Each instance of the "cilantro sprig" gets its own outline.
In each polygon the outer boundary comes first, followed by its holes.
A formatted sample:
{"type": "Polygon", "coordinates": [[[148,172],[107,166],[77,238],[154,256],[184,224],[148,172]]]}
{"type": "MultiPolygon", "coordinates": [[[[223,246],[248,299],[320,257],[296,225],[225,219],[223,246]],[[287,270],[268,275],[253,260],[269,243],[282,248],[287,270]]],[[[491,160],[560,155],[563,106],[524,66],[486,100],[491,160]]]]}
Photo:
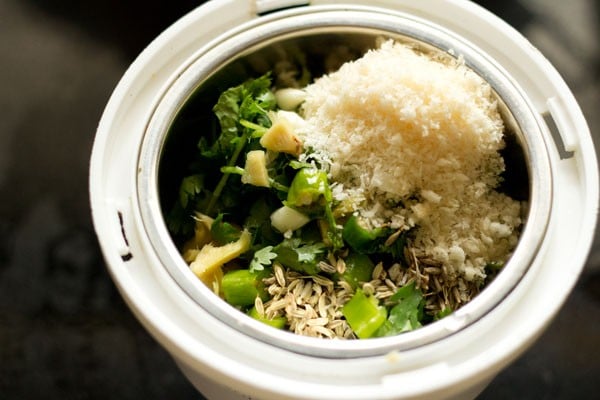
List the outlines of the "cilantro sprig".
{"type": "MultiPolygon", "coordinates": [[[[256,126],[270,127],[271,122],[267,113],[276,107],[275,95],[270,91],[271,83],[270,74],[266,74],[256,79],[247,81],[238,86],[229,89],[222,93],[213,110],[219,121],[221,128],[221,134],[211,148],[212,152],[220,152],[228,155],[226,167],[231,167],[235,166],[242,151],[256,130],[256,126]]],[[[231,173],[224,172],[211,196],[204,214],[211,215],[215,207],[231,173]]]]}
{"type": "Polygon", "coordinates": [[[387,320],[379,329],[375,336],[387,336],[394,335],[416,329],[422,326],[421,321],[423,317],[424,299],[422,292],[416,286],[414,281],[400,288],[389,300],[392,304],[387,320]]]}
{"type": "Polygon", "coordinates": [[[293,238],[291,239],[285,239],[279,244],[273,248],[273,252],[277,254],[277,260],[286,267],[301,273],[312,275],[316,275],[321,271],[317,264],[324,259],[327,247],[323,242],[309,243],[303,241],[299,238],[293,238]]]}
{"type": "Polygon", "coordinates": [[[248,81],[222,92],[212,110],[218,121],[219,132],[214,136],[214,140],[209,139],[210,135],[205,135],[199,140],[196,164],[202,165],[201,170],[184,178],[181,183],[177,200],[167,218],[167,224],[174,235],[187,236],[193,232],[194,223],[192,216],[196,211],[212,216],[233,205],[231,199],[238,196],[240,191],[239,186],[228,184],[229,177],[236,168],[239,159],[245,148],[252,140],[256,140],[257,133],[267,129],[272,124],[267,113],[276,108],[276,101],[271,89],[271,77],[269,73],[248,81]],[[225,167],[223,173],[220,167],[225,167]]]}
{"type": "Polygon", "coordinates": [[[277,254],[273,252],[273,246],[268,246],[256,251],[251,261],[249,266],[249,270],[253,272],[265,270],[264,269],[265,266],[270,266],[272,262],[277,256],[277,254]]]}

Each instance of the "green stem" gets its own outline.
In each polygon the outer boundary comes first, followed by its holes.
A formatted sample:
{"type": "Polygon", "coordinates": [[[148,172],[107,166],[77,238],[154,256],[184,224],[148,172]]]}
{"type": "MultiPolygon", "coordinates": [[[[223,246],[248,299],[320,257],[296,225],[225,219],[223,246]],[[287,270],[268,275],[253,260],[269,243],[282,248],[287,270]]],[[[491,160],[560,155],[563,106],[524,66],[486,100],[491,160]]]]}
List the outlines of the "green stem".
{"type": "Polygon", "coordinates": [[[221,167],[220,171],[225,174],[230,174],[243,175],[245,171],[244,169],[238,166],[224,166],[222,167],[221,167]]]}
{"type": "Polygon", "coordinates": [[[289,187],[286,186],[278,182],[271,178],[269,178],[269,185],[275,189],[282,192],[286,192],[286,194],[289,190],[289,187]]]}
{"type": "Polygon", "coordinates": [[[240,123],[241,125],[251,130],[252,130],[251,138],[259,138],[264,135],[264,133],[269,129],[265,127],[255,123],[242,119],[241,118],[240,123]]]}
{"type": "MultiPolygon", "coordinates": [[[[238,166],[225,166],[221,168],[221,172],[225,174],[243,175],[245,171],[244,169],[238,166]]],[[[286,186],[269,177],[269,183],[270,187],[282,192],[288,192],[290,188],[286,186]]]]}
{"type": "MultiPolygon", "coordinates": [[[[229,177],[230,173],[224,173],[217,185],[211,196],[209,203],[206,209],[204,214],[210,216],[216,203],[222,192],[226,184],[229,177]]],[[[248,133],[244,133],[240,138],[239,142],[237,143],[233,153],[227,164],[227,167],[231,167],[235,165],[239,156],[243,149],[248,139],[248,133]]]]}
{"type": "Polygon", "coordinates": [[[331,208],[331,205],[328,201],[325,205],[325,212],[326,220],[329,226],[328,236],[332,243],[334,250],[340,250],[343,246],[343,241],[340,229],[338,229],[334,215],[331,208]]]}

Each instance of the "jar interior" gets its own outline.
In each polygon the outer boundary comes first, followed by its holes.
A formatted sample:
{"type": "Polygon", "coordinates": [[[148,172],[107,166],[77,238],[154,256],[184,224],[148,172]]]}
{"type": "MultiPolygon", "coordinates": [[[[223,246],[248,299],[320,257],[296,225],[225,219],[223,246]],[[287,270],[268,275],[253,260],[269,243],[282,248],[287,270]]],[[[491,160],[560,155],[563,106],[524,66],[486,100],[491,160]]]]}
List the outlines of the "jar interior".
{"type": "MultiPolygon", "coordinates": [[[[282,60],[299,67],[305,66],[310,72],[313,79],[335,70],[344,62],[360,58],[367,50],[375,48],[382,37],[391,38],[410,45],[422,52],[435,54],[442,57],[457,57],[451,49],[437,47],[429,43],[398,33],[383,32],[376,29],[344,27],[329,27],[313,32],[296,32],[263,40],[259,44],[249,45],[245,50],[228,58],[201,79],[194,83],[193,88],[174,112],[160,149],[157,171],[157,188],[164,225],[167,216],[177,199],[182,178],[188,174],[188,169],[198,149],[198,141],[203,134],[218,131],[218,121],[212,110],[220,94],[227,89],[272,70],[274,65],[282,60]]],[[[497,190],[523,203],[522,218],[526,225],[530,213],[532,190],[532,170],[524,132],[497,89],[492,85],[505,126],[505,147],[500,151],[506,163],[501,182],[497,190]]],[[[423,342],[420,338],[412,343],[410,337],[418,335],[428,327],[404,334],[407,349],[423,342]]],[[[172,244],[179,249],[185,238],[171,236],[172,244]]],[[[308,350],[307,353],[324,353],[323,347],[317,346],[315,350],[308,350]]],[[[284,338],[282,342],[284,347],[293,347],[292,341],[284,338]]],[[[498,277],[491,274],[482,293],[486,291],[491,281],[498,277]]],[[[441,332],[424,341],[430,341],[448,334],[441,332]]],[[[499,293],[506,293],[510,288],[499,289],[499,293]]],[[[498,275],[511,265],[509,261],[498,275]]],[[[231,307],[231,313],[243,314],[231,307]]],[[[341,357],[351,357],[350,352],[346,352],[341,357]]],[[[386,346],[380,352],[390,348],[388,339],[386,346]]],[[[525,271],[521,266],[517,275],[525,271]]],[[[484,304],[488,309],[494,304],[484,304]]],[[[361,353],[370,354],[371,350],[361,353]]],[[[197,285],[203,285],[198,279],[197,285]]],[[[496,295],[493,301],[499,301],[496,295]]],[[[232,321],[239,317],[232,316],[232,321]]],[[[465,64],[470,66],[467,58],[465,64]]],[[[338,351],[334,356],[342,354],[338,351]]],[[[271,340],[267,334],[267,341],[271,340]]]]}
{"type": "MultiPolygon", "coordinates": [[[[203,132],[218,130],[218,122],[212,110],[220,94],[228,88],[238,85],[248,79],[255,78],[272,70],[274,65],[283,60],[298,68],[305,65],[313,79],[338,69],[342,63],[359,58],[367,51],[376,47],[381,34],[344,32],[311,34],[283,39],[261,44],[259,48],[253,48],[229,61],[198,85],[177,113],[168,131],[160,157],[158,179],[160,201],[163,215],[167,214],[176,200],[181,179],[186,175],[190,162],[197,151],[198,141],[203,132]]],[[[526,202],[530,195],[530,188],[528,164],[520,129],[501,97],[496,93],[498,103],[505,126],[505,147],[501,150],[506,166],[500,185],[497,190],[519,201],[526,202]]],[[[402,35],[393,35],[393,39],[406,43],[424,52],[433,52],[437,54],[442,51],[429,44],[402,35]]],[[[176,244],[181,246],[181,238],[174,238],[176,244]]],[[[523,220],[527,218],[527,209],[524,209],[523,220]]],[[[444,56],[452,57],[450,54],[443,52],[444,56]]]]}

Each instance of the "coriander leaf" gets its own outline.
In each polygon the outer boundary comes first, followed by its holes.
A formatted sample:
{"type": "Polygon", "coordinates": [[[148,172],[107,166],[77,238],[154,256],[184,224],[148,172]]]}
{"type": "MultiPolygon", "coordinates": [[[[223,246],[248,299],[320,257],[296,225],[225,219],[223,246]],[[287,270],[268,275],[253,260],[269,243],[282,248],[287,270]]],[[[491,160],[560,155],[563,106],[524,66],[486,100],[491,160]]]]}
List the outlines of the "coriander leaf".
{"type": "Polygon", "coordinates": [[[179,189],[178,198],[166,218],[167,225],[171,233],[175,235],[189,236],[193,232],[195,223],[193,217],[194,209],[200,201],[208,196],[204,187],[204,176],[199,174],[186,177],[182,180],[179,189]]]}
{"type": "Polygon", "coordinates": [[[325,244],[321,242],[303,244],[300,239],[286,239],[282,242],[274,247],[273,251],[277,254],[277,261],[289,268],[301,273],[306,273],[310,275],[316,275],[321,271],[317,264],[324,259],[324,255],[326,248],[325,244]]]}
{"type": "Polygon", "coordinates": [[[445,308],[441,310],[434,315],[434,320],[439,320],[449,315],[453,312],[452,308],[448,307],[445,307],[445,308]]]}
{"type": "MultiPolygon", "coordinates": [[[[222,93],[213,110],[219,121],[221,128],[221,133],[211,148],[210,154],[221,153],[226,161],[226,167],[235,167],[244,148],[249,142],[256,129],[244,126],[240,121],[244,120],[248,123],[269,127],[271,122],[266,112],[275,108],[276,104],[274,95],[270,90],[271,83],[270,74],[268,73],[258,78],[247,81],[240,85],[229,89],[222,93]]],[[[226,172],[221,176],[203,213],[212,215],[213,210],[226,186],[230,173],[226,172]]]]}
{"type": "Polygon", "coordinates": [[[241,231],[229,223],[223,221],[223,214],[219,214],[214,220],[211,226],[211,235],[215,241],[222,245],[229,243],[235,242],[239,239],[241,235],[241,231]]]}
{"type": "Polygon", "coordinates": [[[222,93],[219,98],[217,104],[213,107],[213,111],[219,121],[221,129],[221,133],[210,150],[214,153],[222,153],[231,154],[233,151],[232,140],[238,137],[238,127],[237,123],[239,119],[239,105],[243,99],[241,86],[237,86],[229,89],[222,93]]]}
{"type": "Polygon", "coordinates": [[[253,243],[270,244],[274,245],[280,242],[281,238],[278,232],[275,231],[271,224],[270,217],[274,209],[268,198],[265,196],[261,196],[252,204],[248,215],[243,224],[245,228],[251,232],[253,236],[253,243]]]}
{"type": "Polygon", "coordinates": [[[245,120],[258,123],[260,125],[270,124],[270,120],[267,115],[267,111],[276,108],[276,102],[275,97],[271,89],[271,81],[270,72],[256,79],[248,81],[241,86],[243,99],[239,107],[239,116],[245,120]]]}
{"type": "Polygon", "coordinates": [[[210,160],[215,159],[219,157],[221,153],[217,151],[214,150],[209,143],[208,139],[206,137],[202,136],[199,140],[197,146],[199,152],[202,157],[210,160]]]}
{"type": "Polygon", "coordinates": [[[270,216],[274,209],[268,205],[266,197],[261,196],[254,202],[250,208],[248,216],[244,224],[245,227],[251,229],[255,229],[265,224],[270,224],[270,216]]]}
{"type": "Polygon", "coordinates": [[[267,111],[274,109],[276,105],[274,94],[270,90],[271,83],[270,74],[266,74],[256,79],[247,81],[237,86],[228,89],[221,94],[216,104],[213,108],[214,113],[218,119],[221,129],[221,133],[211,149],[213,153],[224,153],[229,156],[233,154],[238,142],[241,138],[243,132],[246,128],[241,124],[241,120],[261,126],[270,125],[270,120],[267,115],[267,111]]]}
{"type": "Polygon", "coordinates": [[[271,187],[277,191],[276,195],[280,201],[284,201],[287,197],[287,193],[289,192],[289,186],[294,176],[296,171],[290,167],[290,161],[293,161],[293,156],[285,153],[279,153],[274,158],[269,160],[267,167],[269,177],[272,177],[271,187]]]}
{"type": "Polygon", "coordinates": [[[272,261],[277,257],[276,253],[272,252],[274,246],[267,246],[255,252],[253,258],[250,263],[249,270],[252,271],[259,271],[264,269],[264,266],[268,266],[271,265],[272,261]]]}
{"type": "Polygon", "coordinates": [[[179,200],[181,204],[184,209],[188,207],[188,204],[192,203],[196,195],[198,195],[202,191],[204,183],[204,177],[201,175],[191,175],[183,179],[179,191],[179,200]]]}
{"type": "Polygon", "coordinates": [[[389,336],[416,329],[422,326],[421,321],[423,315],[424,299],[420,290],[416,288],[413,282],[398,289],[397,291],[389,300],[395,304],[389,311],[388,319],[384,325],[377,332],[376,336],[389,336]]]}
{"type": "Polygon", "coordinates": [[[322,243],[317,243],[313,244],[309,244],[301,246],[294,248],[298,256],[298,261],[303,262],[314,262],[318,255],[325,253],[326,246],[322,243]]]}
{"type": "Polygon", "coordinates": [[[176,202],[175,204],[167,216],[166,220],[168,228],[172,234],[177,235],[181,235],[185,237],[189,236],[193,233],[194,229],[195,223],[191,215],[187,210],[182,207],[180,202],[176,202]]]}

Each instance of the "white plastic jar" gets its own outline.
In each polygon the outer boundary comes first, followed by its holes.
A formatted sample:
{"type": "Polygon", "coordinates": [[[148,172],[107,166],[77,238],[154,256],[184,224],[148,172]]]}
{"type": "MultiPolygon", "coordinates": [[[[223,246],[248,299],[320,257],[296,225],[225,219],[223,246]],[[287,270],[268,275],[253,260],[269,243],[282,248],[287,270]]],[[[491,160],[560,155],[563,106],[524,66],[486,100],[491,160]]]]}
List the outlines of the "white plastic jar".
{"type": "Polygon", "coordinates": [[[514,29],[475,4],[466,1],[406,0],[350,1],[312,0],[211,0],[181,19],[157,38],[130,67],[112,95],[99,126],[91,160],[90,185],[93,220],[110,273],[124,298],[141,322],[174,358],[190,381],[208,398],[221,399],[442,399],[475,397],[496,374],[534,342],[563,304],[574,285],[587,257],[596,225],[598,198],[597,164],[587,125],[573,96],[553,66],[514,29]],[[273,46],[301,40],[309,48],[332,36],[353,45],[384,34],[459,55],[496,89],[506,117],[523,149],[529,181],[529,207],[524,232],[514,255],[502,272],[479,296],[455,313],[427,327],[392,338],[360,341],[329,341],[289,335],[267,327],[226,306],[192,275],[169,238],[161,213],[158,177],[163,148],[169,128],[178,112],[200,86],[225,74],[233,64],[273,46]]]}

